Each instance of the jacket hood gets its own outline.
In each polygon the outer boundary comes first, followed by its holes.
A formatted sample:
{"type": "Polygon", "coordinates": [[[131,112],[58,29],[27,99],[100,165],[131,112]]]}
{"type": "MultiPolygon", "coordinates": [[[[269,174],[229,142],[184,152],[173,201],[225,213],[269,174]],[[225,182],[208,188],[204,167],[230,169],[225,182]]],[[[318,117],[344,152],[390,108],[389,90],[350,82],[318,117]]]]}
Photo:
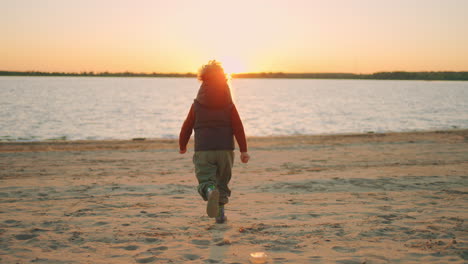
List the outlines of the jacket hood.
{"type": "Polygon", "coordinates": [[[229,87],[226,82],[212,82],[204,81],[201,85],[198,92],[197,96],[195,100],[199,103],[207,107],[212,108],[220,108],[225,107],[232,104],[232,99],[229,87]]]}

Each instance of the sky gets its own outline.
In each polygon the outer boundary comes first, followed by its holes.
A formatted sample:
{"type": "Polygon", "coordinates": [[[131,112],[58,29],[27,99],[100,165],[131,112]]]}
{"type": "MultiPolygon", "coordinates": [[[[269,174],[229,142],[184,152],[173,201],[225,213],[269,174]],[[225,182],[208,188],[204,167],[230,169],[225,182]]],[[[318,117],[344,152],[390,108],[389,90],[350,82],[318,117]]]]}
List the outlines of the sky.
{"type": "Polygon", "coordinates": [[[227,72],[334,72],[367,73],[383,71],[468,71],[468,0],[281,0],[237,0],[233,1],[213,0],[44,0],[0,0],[0,70],[25,71],[31,70],[73,72],[91,71],[100,72],[196,72],[200,66],[212,59],[221,60],[227,72]]]}

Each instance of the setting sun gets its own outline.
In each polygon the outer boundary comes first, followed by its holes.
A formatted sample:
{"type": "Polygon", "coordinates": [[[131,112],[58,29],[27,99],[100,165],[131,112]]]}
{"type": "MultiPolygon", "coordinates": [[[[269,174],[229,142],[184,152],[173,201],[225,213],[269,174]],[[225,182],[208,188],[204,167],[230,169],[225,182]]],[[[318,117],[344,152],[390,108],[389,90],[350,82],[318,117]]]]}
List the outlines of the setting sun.
{"type": "Polygon", "coordinates": [[[229,75],[237,73],[241,73],[246,71],[245,65],[238,59],[233,57],[222,57],[218,60],[221,62],[224,69],[225,73],[229,75]]]}

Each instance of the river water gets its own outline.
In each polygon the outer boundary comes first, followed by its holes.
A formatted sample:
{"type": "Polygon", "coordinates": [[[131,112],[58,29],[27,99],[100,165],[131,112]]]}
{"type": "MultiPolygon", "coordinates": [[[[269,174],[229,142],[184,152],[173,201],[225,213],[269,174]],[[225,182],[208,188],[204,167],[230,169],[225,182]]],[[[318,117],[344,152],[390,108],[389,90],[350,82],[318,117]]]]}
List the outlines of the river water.
{"type": "MultiPolygon", "coordinates": [[[[331,80],[303,79],[233,79],[231,83],[232,94],[248,136],[290,135],[305,134],[322,134],[413,131],[460,128],[468,128],[468,82],[438,81],[331,80]]],[[[31,141],[57,139],[79,140],[150,138],[176,138],[200,84],[195,78],[135,78],[91,77],[0,77],[0,141],[31,141]]]]}

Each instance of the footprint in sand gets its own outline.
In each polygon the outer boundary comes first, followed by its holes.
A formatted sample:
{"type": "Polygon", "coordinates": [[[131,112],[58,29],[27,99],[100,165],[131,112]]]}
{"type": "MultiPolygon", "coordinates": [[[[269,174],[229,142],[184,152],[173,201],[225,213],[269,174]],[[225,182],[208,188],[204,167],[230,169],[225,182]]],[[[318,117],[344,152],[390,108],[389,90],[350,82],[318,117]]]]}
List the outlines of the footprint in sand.
{"type": "Polygon", "coordinates": [[[338,264],[361,264],[366,262],[364,261],[365,262],[358,260],[356,260],[351,259],[347,260],[339,260],[335,262],[338,264]]]}
{"type": "Polygon", "coordinates": [[[211,259],[207,259],[203,261],[206,263],[220,263],[220,261],[218,260],[211,259]]]}
{"type": "Polygon", "coordinates": [[[342,253],[352,253],[356,252],[356,249],[352,248],[342,247],[338,246],[336,246],[332,248],[334,251],[342,253]]]}
{"type": "Polygon", "coordinates": [[[145,243],[159,243],[163,241],[161,239],[153,238],[145,238],[145,243]]]}
{"type": "Polygon", "coordinates": [[[75,244],[79,244],[77,245],[84,243],[84,239],[81,236],[82,233],[80,232],[74,231],[76,232],[72,232],[72,236],[68,239],[69,241],[75,244]]]}
{"type": "Polygon", "coordinates": [[[312,256],[308,257],[309,259],[309,263],[322,263],[322,257],[320,256],[312,256]]]}
{"type": "Polygon", "coordinates": [[[168,247],[166,246],[158,246],[160,247],[151,248],[146,251],[163,251],[168,250],[168,247]]]}
{"type": "Polygon", "coordinates": [[[152,252],[147,251],[137,254],[137,255],[135,259],[136,262],[139,263],[150,263],[154,262],[158,260],[158,258],[156,258],[152,252]]]}
{"type": "Polygon", "coordinates": [[[41,226],[44,227],[48,227],[53,226],[64,223],[64,221],[60,220],[56,221],[46,221],[42,222],[41,226]]]}
{"type": "Polygon", "coordinates": [[[139,247],[135,245],[128,245],[130,246],[120,247],[125,250],[132,251],[137,250],[139,247]]]}
{"type": "Polygon", "coordinates": [[[149,258],[144,258],[136,259],[136,262],[139,263],[150,263],[156,261],[156,258],[154,257],[147,257],[149,258]]]}
{"type": "Polygon", "coordinates": [[[108,222],[100,221],[101,222],[97,222],[93,225],[96,226],[101,226],[109,224],[108,222]]]}
{"type": "Polygon", "coordinates": [[[199,255],[191,254],[184,254],[183,257],[189,260],[196,260],[200,258],[200,257],[199,255]]]}
{"type": "Polygon", "coordinates": [[[3,222],[8,225],[10,225],[7,227],[21,227],[23,226],[21,222],[22,221],[12,220],[7,220],[3,222]]]}
{"type": "Polygon", "coordinates": [[[192,244],[204,246],[210,245],[210,241],[208,240],[192,240],[192,242],[191,240],[192,244]]]}
{"type": "Polygon", "coordinates": [[[14,237],[18,240],[28,240],[36,237],[39,235],[33,234],[20,234],[18,235],[17,235],[14,237]]]}

